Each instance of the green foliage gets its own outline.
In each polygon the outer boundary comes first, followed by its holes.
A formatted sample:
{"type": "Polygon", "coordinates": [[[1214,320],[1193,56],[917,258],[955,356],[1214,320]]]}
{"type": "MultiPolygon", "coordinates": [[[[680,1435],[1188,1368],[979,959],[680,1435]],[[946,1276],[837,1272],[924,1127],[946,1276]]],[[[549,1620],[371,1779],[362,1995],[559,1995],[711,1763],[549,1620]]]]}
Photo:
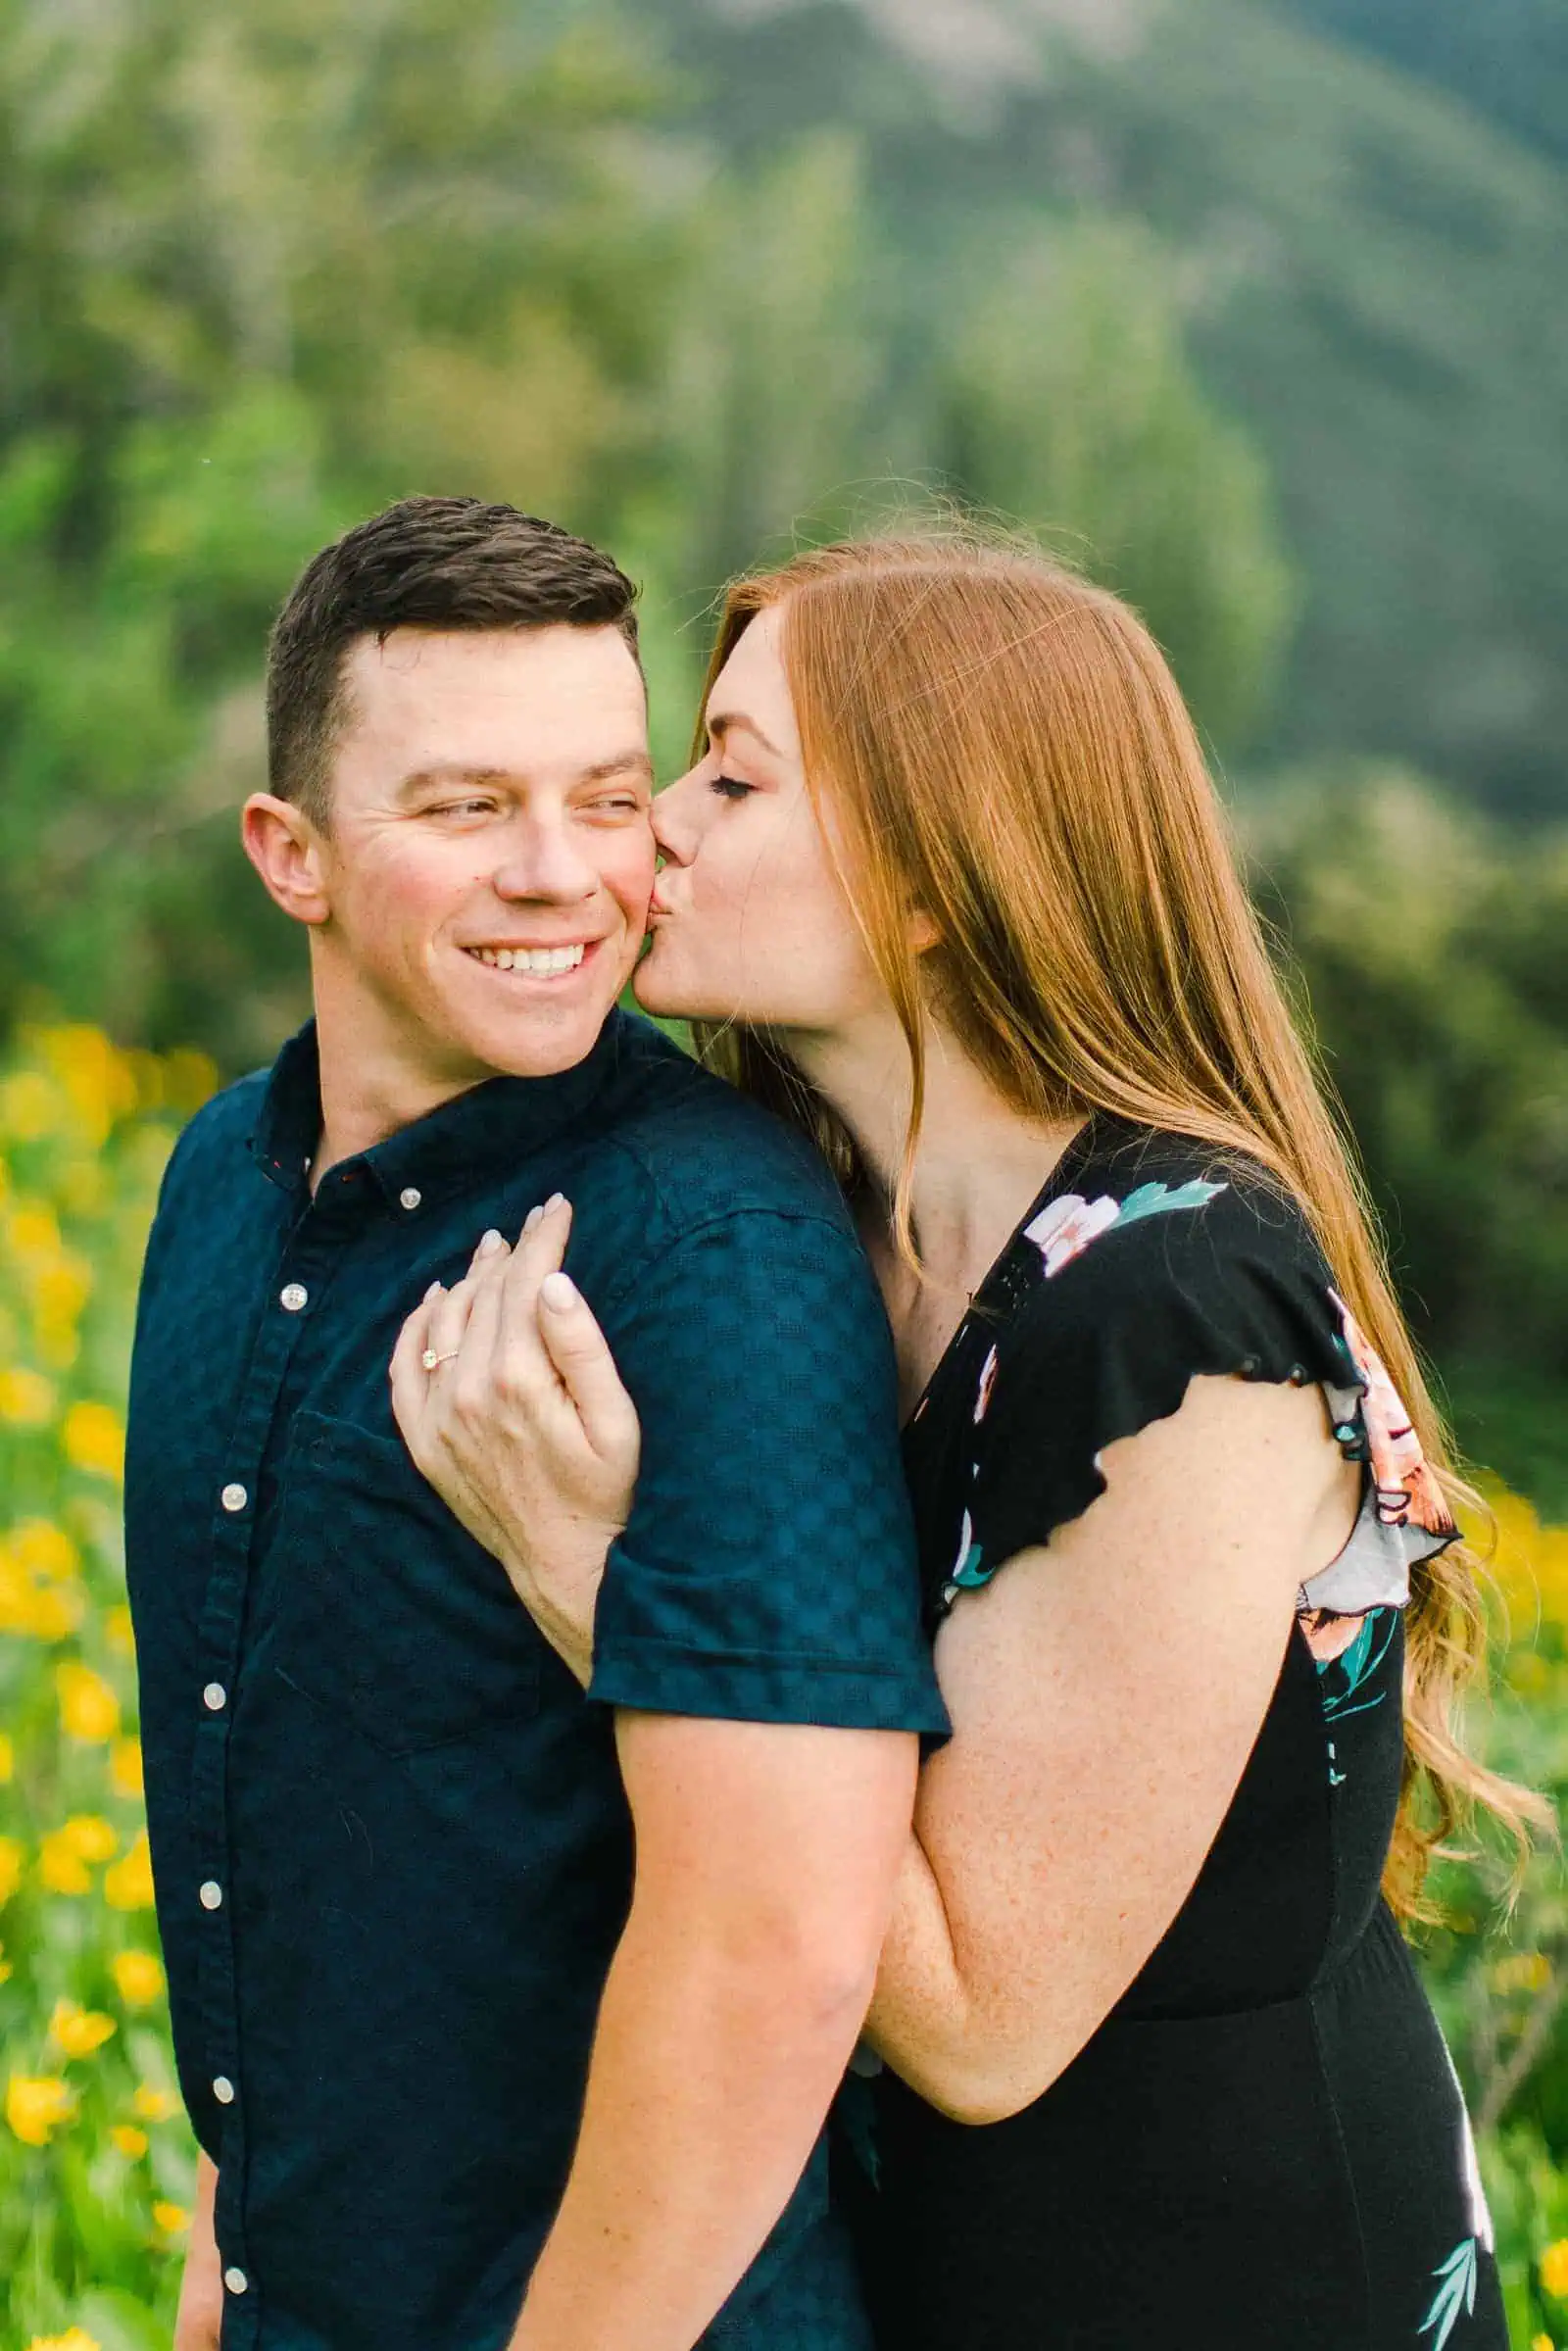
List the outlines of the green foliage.
{"type": "MultiPolygon", "coordinates": [[[[1030,10],[983,0],[958,16],[929,0],[787,0],[740,11],[715,0],[654,0],[698,91],[703,129],[749,168],[805,129],[828,125],[862,141],[866,202],[877,224],[879,314],[891,318],[902,385],[958,348],[973,293],[1008,276],[1017,245],[1088,215],[1137,220],[1159,242],[1166,301],[1180,317],[1199,382],[1222,412],[1243,419],[1266,458],[1301,593],[1298,626],[1265,741],[1272,756],[1376,751],[1412,759],[1464,794],[1540,815],[1564,807],[1562,743],[1568,731],[1568,578],[1555,554],[1568,528],[1568,476],[1560,421],[1568,392],[1568,312],[1542,293],[1558,279],[1567,195],[1562,169],[1470,109],[1471,73],[1451,97],[1302,24],[1324,0],[1266,6],[1259,0],[1062,0],[1030,10]]],[[[1534,70],[1509,28],[1562,0],[1415,3],[1406,50],[1439,42],[1438,16],[1521,83],[1534,70]]],[[[1030,511],[1009,489],[986,489],[1004,508],[1030,511]]]]}
{"type": "Polygon", "coordinates": [[[1481,1459],[1543,1492],[1530,1458],[1544,1452],[1563,1476],[1560,1409],[1568,1395],[1568,841],[1522,840],[1491,830],[1396,771],[1304,773],[1243,810],[1260,897],[1303,972],[1327,1066],[1364,1154],[1403,1292],[1419,1332],[1450,1389],[1464,1435],[1481,1459]],[[1515,1434],[1505,1405],[1528,1380],[1542,1424],[1515,1434]]]}

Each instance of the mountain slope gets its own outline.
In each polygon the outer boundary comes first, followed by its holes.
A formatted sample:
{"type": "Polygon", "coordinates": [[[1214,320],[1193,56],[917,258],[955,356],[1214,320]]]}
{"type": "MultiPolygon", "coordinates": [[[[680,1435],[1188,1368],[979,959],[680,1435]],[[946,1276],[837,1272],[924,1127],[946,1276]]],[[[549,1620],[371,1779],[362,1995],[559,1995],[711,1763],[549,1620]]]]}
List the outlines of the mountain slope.
{"type": "Polygon", "coordinates": [[[1555,166],[1442,92],[1256,0],[973,0],[954,40],[955,10],[931,0],[656,0],[696,91],[695,117],[731,154],[754,159],[801,129],[837,123],[859,138],[911,355],[938,339],[966,274],[1004,255],[1025,220],[1095,209],[1137,216],[1168,245],[1208,390],[1248,424],[1268,454],[1304,589],[1302,619],[1269,745],[1275,755],[1372,749],[1410,757],[1477,796],[1523,814],[1561,808],[1568,720],[1568,573],[1557,555],[1568,529],[1568,317],[1559,301],[1568,179],[1555,166]]]}

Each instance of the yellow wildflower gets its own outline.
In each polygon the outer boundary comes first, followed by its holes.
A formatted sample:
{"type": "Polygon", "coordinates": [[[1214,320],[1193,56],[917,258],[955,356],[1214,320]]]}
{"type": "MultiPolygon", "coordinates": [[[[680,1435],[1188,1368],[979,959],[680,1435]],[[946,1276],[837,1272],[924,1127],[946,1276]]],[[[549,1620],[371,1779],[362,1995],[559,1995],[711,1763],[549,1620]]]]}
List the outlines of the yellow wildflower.
{"type": "Polygon", "coordinates": [[[137,2160],[147,2153],[149,2142],[147,2133],[131,2125],[117,2125],[112,2128],[111,2138],[118,2151],[129,2160],[137,2160]]]}
{"type": "Polygon", "coordinates": [[[120,1726],[120,1705],[115,1691],[99,1673],[78,1659],[58,1664],[55,1675],[62,1729],[69,1738],[84,1743],[105,1743],[114,1738],[120,1726]]]}
{"type": "Polygon", "coordinates": [[[14,2134],[25,2144],[40,2147],[48,2143],[54,2130],[72,2116],[74,2098],[65,2081],[59,2077],[26,2077],[14,2075],[9,2079],[5,2104],[6,2120],[14,2134]]]}
{"type": "Polygon", "coordinates": [[[127,1799],[140,1798],[144,1792],[144,1781],[140,1740],[133,1736],[115,1740],[111,1756],[110,1775],[112,1788],[117,1794],[127,1799]]]}
{"type": "Polygon", "coordinates": [[[56,2336],[34,2336],[28,2346],[28,2351],[102,2351],[99,2342],[78,2326],[74,2326],[64,2334],[56,2336]]]}
{"type": "Polygon", "coordinates": [[[74,1815],[39,1842],[39,1875],[49,1891],[77,1896],[90,1890],[87,1865],[108,1861],[118,1848],[118,1835],[109,1822],[97,1815],[74,1815]]]}
{"type": "Polygon", "coordinates": [[[4,1235],[12,1253],[24,1264],[34,1265],[57,1258],[62,1247],[58,1222],[52,1209],[45,1203],[18,1200],[5,1220],[4,1235]]]}
{"type": "Polygon", "coordinates": [[[172,2095],[143,2083],[137,2090],[132,2102],[132,2110],[139,2119],[155,2123],[170,2119],[177,2110],[177,2103],[172,2095]]]}
{"type": "Polygon", "coordinates": [[[117,1954],[110,1965],[120,1997],[130,2007],[150,2005],[160,1997],[164,1988],[164,1971],[159,1959],[154,1954],[138,1949],[127,1949],[117,1954]]]}
{"type": "Polygon", "coordinates": [[[0,1907],[4,1906],[17,1890],[22,1881],[24,1861],[24,1848],[19,1840],[10,1837],[0,1837],[0,1907]]]}
{"type": "Polygon", "coordinates": [[[15,1771],[15,1748],[11,1734],[0,1732],[0,1784],[8,1784],[13,1780],[15,1771]]]}
{"type": "Polygon", "coordinates": [[[64,1896],[80,1897],[91,1891],[91,1878],[87,1867],[64,1830],[49,1833],[41,1839],[37,1866],[39,1879],[48,1891],[64,1896]]]}
{"type": "Polygon", "coordinates": [[[130,1657],[134,1655],[134,1642],[131,1614],[127,1605],[121,1603],[109,1609],[104,1618],[104,1628],[109,1646],[122,1656],[130,1657]]]}
{"type": "Polygon", "coordinates": [[[159,2201],[154,2203],[152,2210],[154,2221],[158,2228],[167,2234],[177,2234],[187,2229],[190,2224],[191,2215],[186,2209],[170,2202],[159,2201]]]}
{"type": "Polygon", "coordinates": [[[81,1024],[47,1030],[41,1040],[47,1057],[62,1085],[77,1121],[94,1149],[107,1142],[114,1123],[136,1107],[137,1088],[133,1067],[102,1032],[81,1024]]]}
{"type": "Polygon", "coordinates": [[[0,1371],[0,1419],[13,1425],[37,1427],[47,1425],[54,1416],[57,1400],[55,1386],[35,1370],[23,1366],[14,1366],[0,1371]]]}
{"type": "Polygon", "coordinates": [[[62,1436],[63,1451],[74,1467],[108,1478],[120,1479],[123,1473],[124,1432],[121,1418],[108,1404],[83,1400],[73,1405],[66,1416],[62,1436]]]}
{"type": "Polygon", "coordinates": [[[11,1978],[13,1971],[12,1963],[0,1956],[0,1985],[11,1978]]]}
{"type": "Polygon", "coordinates": [[[118,2028],[114,2019],[103,2013],[90,2011],[68,1999],[62,1998],[56,2002],[49,2028],[49,2037],[68,2059],[83,2058],[92,2054],[113,2036],[118,2028]]]}
{"type": "Polygon", "coordinates": [[[1557,2298],[1568,2298],[1568,2238],[1555,2240],[1546,2250],[1540,2261],[1540,2277],[1545,2290],[1557,2298]]]}
{"type": "Polygon", "coordinates": [[[1556,2351],[1552,2338],[1544,2332],[1541,2332],[1532,2337],[1530,2351],[1556,2351]]]}
{"type": "Polygon", "coordinates": [[[29,1519],[18,1525],[11,1536],[10,1546],[19,1563],[28,1574],[54,1581],[69,1581],[78,1573],[81,1554],[66,1530],[47,1519],[29,1519]]]}
{"type": "Polygon", "coordinates": [[[148,1834],[143,1830],[137,1836],[131,1847],[122,1859],[106,1871],[103,1883],[104,1895],[111,1907],[127,1911],[151,1906],[155,1899],[148,1834]]]}
{"type": "Polygon", "coordinates": [[[40,1072],[28,1069],[15,1072],[0,1083],[0,1123],[17,1141],[28,1143],[40,1140],[49,1133],[62,1106],[54,1089],[40,1072]]]}
{"type": "Polygon", "coordinates": [[[91,1271],[84,1259],[64,1252],[58,1260],[37,1272],[32,1284],[32,1295],[36,1316],[41,1327],[68,1328],[74,1324],[91,1294],[93,1285],[91,1271]]]}

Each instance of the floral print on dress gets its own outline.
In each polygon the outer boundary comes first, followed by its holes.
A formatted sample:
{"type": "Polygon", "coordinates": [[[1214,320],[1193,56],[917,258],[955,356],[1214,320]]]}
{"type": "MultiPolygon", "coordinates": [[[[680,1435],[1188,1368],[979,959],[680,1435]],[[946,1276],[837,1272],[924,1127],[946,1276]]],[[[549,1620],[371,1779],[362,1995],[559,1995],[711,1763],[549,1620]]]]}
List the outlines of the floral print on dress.
{"type": "Polygon", "coordinates": [[[995,1386],[999,1357],[998,1347],[993,1345],[981,1369],[972,1418],[975,1424],[979,1424],[984,1418],[989,1406],[995,1386]]]}
{"type": "Polygon", "coordinates": [[[1414,1526],[1434,1535],[1452,1537],[1457,1530],[1405,1407],[1384,1364],[1344,1301],[1330,1293],[1341,1321],[1344,1344],[1364,1389],[1362,1411],[1380,1522],[1393,1526],[1414,1526]]]}
{"type": "Polygon", "coordinates": [[[1143,1185],[1119,1201],[1106,1195],[1090,1201],[1078,1194],[1066,1194],[1052,1201],[1024,1229],[1024,1236],[1041,1251],[1046,1278],[1054,1278],[1097,1238],[1113,1227],[1156,1213],[1200,1207],[1227,1187],[1196,1178],[1173,1188],[1159,1182],[1143,1185]]]}
{"type": "Polygon", "coordinates": [[[1418,2335],[1431,2335],[1431,2351],[1444,2351],[1461,2313],[1474,2314],[1480,2254],[1494,2251],[1494,2228],[1479,2171],[1473,2133],[1457,2076],[1448,2056],[1448,2070],[1460,2107],[1461,2135],[1460,2160],[1471,2229],[1434,2271],[1435,2291],[1418,2335]]]}
{"type": "Polygon", "coordinates": [[[971,1513],[964,1510],[955,1565],[942,1592],[943,1604],[950,1607],[960,1591],[979,1589],[989,1583],[996,1571],[996,1565],[984,1566],[982,1546],[974,1540],[971,1513]]]}

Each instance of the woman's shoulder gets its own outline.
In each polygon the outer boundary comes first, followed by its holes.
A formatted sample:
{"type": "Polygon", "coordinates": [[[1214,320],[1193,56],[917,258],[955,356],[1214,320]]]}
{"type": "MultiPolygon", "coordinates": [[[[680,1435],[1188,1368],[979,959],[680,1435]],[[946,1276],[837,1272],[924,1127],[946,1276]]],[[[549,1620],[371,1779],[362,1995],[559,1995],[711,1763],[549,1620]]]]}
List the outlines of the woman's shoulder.
{"type": "Polygon", "coordinates": [[[1081,1319],[1096,1325],[1123,1292],[1148,1315],[1165,1298],[1191,1300],[1242,1268],[1293,1279],[1325,1302],[1332,1287],[1328,1267],[1301,1203],[1257,1158],[1182,1134],[1101,1118],[1095,1121],[1023,1226],[1004,1269],[1007,1309],[1043,1331],[1069,1330],[1081,1319]]]}

